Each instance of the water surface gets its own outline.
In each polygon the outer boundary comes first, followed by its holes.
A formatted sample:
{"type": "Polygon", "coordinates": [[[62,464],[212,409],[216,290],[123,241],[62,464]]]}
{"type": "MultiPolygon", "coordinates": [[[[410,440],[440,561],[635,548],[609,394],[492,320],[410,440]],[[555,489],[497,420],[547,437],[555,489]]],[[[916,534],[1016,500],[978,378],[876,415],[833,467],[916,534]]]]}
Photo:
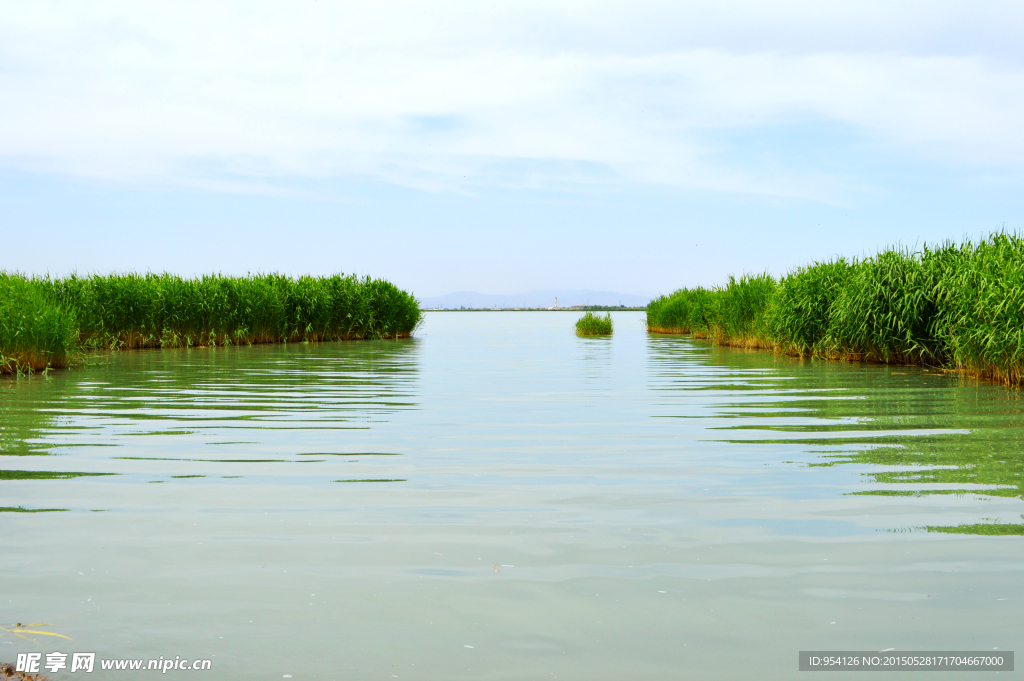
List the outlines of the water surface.
{"type": "Polygon", "coordinates": [[[210,657],[217,679],[787,679],[795,677],[798,650],[1022,650],[1024,557],[1021,442],[1024,407],[1021,393],[922,369],[801,361],[644,332],[642,313],[615,313],[614,337],[576,338],[571,313],[429,313],[417,338],[384,342],[354,342],[98,354],[71,371],[0,382],[0,623],[43,622],[74,641],[0,637],[0,661],[28,651],[91,651],[101,658],[210,657]]]}

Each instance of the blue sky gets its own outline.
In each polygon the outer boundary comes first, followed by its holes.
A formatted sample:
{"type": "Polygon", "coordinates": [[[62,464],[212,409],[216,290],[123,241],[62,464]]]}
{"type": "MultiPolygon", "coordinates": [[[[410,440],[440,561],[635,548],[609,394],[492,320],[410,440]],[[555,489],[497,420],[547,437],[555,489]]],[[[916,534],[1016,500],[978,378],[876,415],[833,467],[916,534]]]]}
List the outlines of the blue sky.
{"type": "Polygon", "coordinates": [[[386,277],[424,297],[462,290],[501,293],[557,288],[656,293],[763,269],[778,274],[814,259],[868,254],[897,241],[909,245],[1024,228],[1024,53],[1024,7],[1017,3],[819,2],[546,2],[338,3],[299,0],[289,3],[180,2],[151,8],[128,2],[1,3],[0,41],[0,269],[37,273],[112,271],[355,273],[386,277]]]}

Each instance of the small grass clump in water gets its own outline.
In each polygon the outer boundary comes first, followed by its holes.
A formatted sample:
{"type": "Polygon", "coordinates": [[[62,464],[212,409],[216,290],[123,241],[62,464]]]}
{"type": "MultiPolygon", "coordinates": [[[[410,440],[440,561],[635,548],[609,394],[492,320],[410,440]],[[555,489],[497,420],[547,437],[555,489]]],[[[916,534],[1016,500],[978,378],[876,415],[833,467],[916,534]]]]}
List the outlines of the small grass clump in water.
{"type": "Polygon", "coordinates": [[[612,333],[613,329],[612,319],[610,313],[607,313],[605,318],[588,311],[585,315],[578,320],[575,325],[576,334],[581,336],[590,335],[607,335],[612,333]]]}
{"type": "Polygon", "coordinates": [[[1024,238],[999,232],[976,244],[968,242],[958,245],[948,242],[916,252],[893,248],[863,260],[819,262],[796,270],[777,281],[768,275],[731,279],[726,287],[683,289],[650,302],[646,313],[649,332],[693,334],[722,344],[765,348],[792,355],[892,363],[936,365],[1013,385],[1024,385],[1024,238]]]}

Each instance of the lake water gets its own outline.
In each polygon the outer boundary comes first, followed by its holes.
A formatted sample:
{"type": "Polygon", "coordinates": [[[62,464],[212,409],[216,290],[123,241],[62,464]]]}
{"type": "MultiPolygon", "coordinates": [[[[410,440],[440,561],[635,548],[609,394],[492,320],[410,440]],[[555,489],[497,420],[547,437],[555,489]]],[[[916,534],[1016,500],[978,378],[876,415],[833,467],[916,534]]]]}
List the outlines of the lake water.
{"type": "MultiPolygon", "coordinates": [[[[576,338],[573,313],[431,313],[414,339],[100,354],[74,370],[0,382],[0,507],[0,624],[37,623],[72,640],[35,634],[33,642],[0,630],[0,662],[23,652],[95,652],[98,658],[209,658],[212,672],[168,671],[164,678],[252,679],[796,679],[798,650],[1024,650],[1024,486],[1024,401],[1020,392],[915,368],[802,361],[644,332],[642,313],[615,313],[613,338],[576,338]]],[[[97,672],[84,678],[157,678],[158,672],[97,672]]],[[[80,678],[64,669],[53,678],[80,678]]]]}

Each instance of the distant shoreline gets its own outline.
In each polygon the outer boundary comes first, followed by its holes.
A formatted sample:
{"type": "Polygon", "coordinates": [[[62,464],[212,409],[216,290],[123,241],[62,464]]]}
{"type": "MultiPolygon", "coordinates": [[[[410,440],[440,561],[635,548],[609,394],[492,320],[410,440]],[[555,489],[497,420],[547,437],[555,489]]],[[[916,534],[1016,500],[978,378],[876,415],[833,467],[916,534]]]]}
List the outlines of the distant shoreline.
{"type": "Polygon", "coordinates": [[[600,311],[646,311],[647,306],[604,306],[588,305],[586,306],[576,306],[552,308],[510,307],[466,308],[419,308],[423,312],[432,312],[436,311],[455,312],[485,312],[534,311],[573,312],[600,311]]]}

